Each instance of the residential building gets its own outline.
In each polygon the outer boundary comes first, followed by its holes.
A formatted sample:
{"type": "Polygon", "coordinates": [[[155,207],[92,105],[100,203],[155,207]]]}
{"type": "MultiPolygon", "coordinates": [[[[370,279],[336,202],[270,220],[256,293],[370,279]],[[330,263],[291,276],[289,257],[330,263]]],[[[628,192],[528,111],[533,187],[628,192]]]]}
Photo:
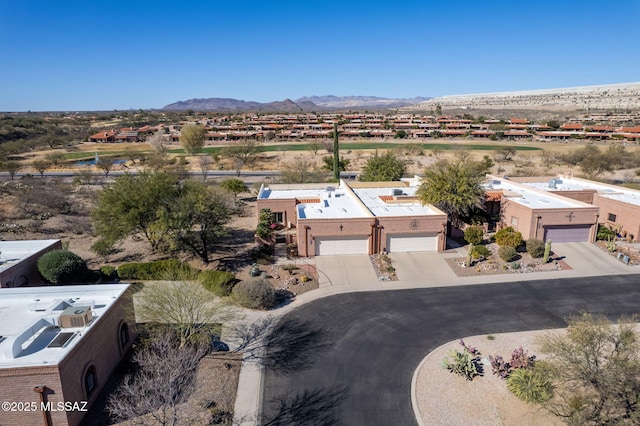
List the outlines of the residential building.
{"type": "Polygon", "coordinates": [[[486,190],[493,202],[500,198],[500,207],[501,227],[509,226],[520,232],[525,240],[533,238],[545,241],[550,240],[554,242],[593,242],[596,236],[599,214],[599,207],[584,202],[571,199],[518,183],[508,179],[491,176],[487,176],[486,190]]]}
{"type": "Polygon", "coordinates": [[[131,295],[126,284],[107,285],[59,286],[32,288],[14,288],[1,290],[0,325],[0,400],[11,403],[15,402],[20,410],[0,410],[0,425],[78,425],[117,366],[131,347],[136,334],[131,295]]]}
{"type": "Polygon", "coordinates": [[[560,175],[556,177],[514,177],[513,180],[529,187],[538,189],[590,204],[599,207],[598,223],[607,226],[615,230],[623,237],[636,242],[640,233],[640,191],[615,185],[611,185],[584,179],[577,178],[567,175],[560,175]]]}
{"type": "Polygon", "coordinates": [[[63,248],[62,247],[60,240],[27,240],[23,241],[0,241],[0,288],[3,288],[44,285],[37,268],[37,260],[44,254],[49,251],[63,248]]]}
{"type": "Polygon", "coordinates": [[[276,222],[283,224],[297,244],[299,255],[304,257],[334,254],[372,254],[384,252],[444,251],[446,243],[446,233],[447,215],[433,206],[423,204],[415,194],[420,182],[418,178],[396,182],[378,182],[374,183],[358,182],[348,183],[342,180],[338,187],[324,184],[282,185],[262,185],[257,198],[257,209],[271,208],[276,222]]]}

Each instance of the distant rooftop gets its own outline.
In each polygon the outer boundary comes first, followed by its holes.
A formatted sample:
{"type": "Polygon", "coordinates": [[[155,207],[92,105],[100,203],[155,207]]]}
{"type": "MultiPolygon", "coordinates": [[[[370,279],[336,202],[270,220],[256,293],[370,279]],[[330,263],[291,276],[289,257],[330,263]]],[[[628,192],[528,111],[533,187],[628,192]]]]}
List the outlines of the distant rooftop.
{"type": "Polygon", "coordinates": [[[48,365],[58,364],[82,338],[86,333],[127,289],[129,284],[17,288],[0,289],[0,368],[48,365]],[[64,318],[61,322],[60,315],[64,312],[76,316],[81,313],[87,313],[88,320],[86,324],[79,320],[66,323],[64,318]]]}
{"type": "Polygon", "coordinates": [[[503,190],[503,196],[513,202],[524,205],[533,209],[566,208],[593,208],[589,204],[552,194],[546,192],[529,186],[507,180],[489,176],[489,180],[485,183],[484,187],[488,190],[503,190]]]}
{"type": "Polygon", "coordinates": [[[58,240],[26,240],[24,241],[0,241],[0,272],[8,268],[26,258],[58,242],[58,240]]]}
{"type": "Polygon", "coordinates": [[[547,191],[573,191],[594,190],[601,196],[634,205],[640,206],[640,191],[613,185],[609,185],[597,182],[569,177],[560,177],[551,179],[547,182],[522,182],[522,184],[537,189],[547,191]]]}

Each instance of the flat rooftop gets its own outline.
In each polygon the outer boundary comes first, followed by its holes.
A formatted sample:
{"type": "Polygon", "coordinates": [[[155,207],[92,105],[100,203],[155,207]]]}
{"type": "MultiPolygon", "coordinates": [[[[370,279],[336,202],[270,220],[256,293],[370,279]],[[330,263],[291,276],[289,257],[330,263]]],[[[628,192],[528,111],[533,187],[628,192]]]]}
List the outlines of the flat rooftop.
{"type": "Polygon", "coordinates": [[[550,179],[548,182],[522,182],[522,184],[539,190],[548,191],[577,191],[594,190],[601,196],[629,204],[640,206],[640,191],[635,190],[614,185],[609,185],[597,182],[587,180],[572,178],[559,177],[550,179]]]}
{"type": "Polygon", "coordinates": [[[573,200],[543,191],[520,183],[516,183],[502,178],[502,179],[491,177],[484,185],[485,190],[503,190],[503,196],[513,202],[524,205],[530,208],[535,209],[572,208],[572,209],[587,208],[593,208],[593,206],[582,202],[573,200]]]}
{"type": "Polygon", "coordinates": [[[33,240],[17,241],[0,241],[0,272],[7,269],[12,266],[50,246],[57,243],[60,240],[33,240]]]}
{"type": "Polygon", "coordinates": [[[258,195],[258,199],[297,199],[301,202],[296,206],[298,217],[302,219],[320,219],[384,217],[437,215],[446,214],[431,205],[424,205],[416,198],[417,184],[417,179],[403,181],[394,186],[389,182],[380,183],[378,187],[374,182],[370,185],[361,183],[352,187],[342,180],[339,186],[313,184],[299,185],[276,185],[262,188],[258,195]]]}
{"type": "Polygon", "coordinates": [[[413,216],[436,215],[444,215],[445,213],[430,205],[424,205],[417,199],[416,195],[417,187],[406,187],[402,186],[397,188],[353,188],[353,191],[358,197],[375,216],[380,217],[413,216]]]}
{"type": "Polygon", "coordinates": [[[16,288],[0,289],[0,368],[9,368],[30,366],[53,365],[58,364],[86,334],[86,331],[93,327],[99,322],[101,317],[128,288],[128,284],[16,288]],[[91,319],[86,325],[77,327],[61,327],[60,316],[66,309],[73,307],[72,311],[79,311],[87,307],[91,307],[91,319]]]}

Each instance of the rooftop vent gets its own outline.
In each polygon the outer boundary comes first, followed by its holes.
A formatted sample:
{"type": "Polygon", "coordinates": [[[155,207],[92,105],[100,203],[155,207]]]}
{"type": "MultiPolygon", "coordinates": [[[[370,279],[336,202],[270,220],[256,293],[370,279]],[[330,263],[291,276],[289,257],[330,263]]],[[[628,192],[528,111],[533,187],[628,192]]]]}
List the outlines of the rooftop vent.
{"type": "Polygon", "coordinates": [[[92,312],[90,306],[76,306],[74,307],[70,307],[64,310],[61,314],[59,318],[59,323],[61,328],[67,328],[84,327],[91,321],[92,317],[92,312]]]}

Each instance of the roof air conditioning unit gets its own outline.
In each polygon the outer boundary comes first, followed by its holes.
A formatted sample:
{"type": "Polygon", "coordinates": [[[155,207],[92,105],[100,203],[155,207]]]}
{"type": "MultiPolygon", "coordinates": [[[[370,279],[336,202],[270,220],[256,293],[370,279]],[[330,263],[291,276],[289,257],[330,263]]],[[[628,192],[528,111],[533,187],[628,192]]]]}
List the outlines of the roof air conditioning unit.
{"type": "Polygon", "coordinates": [[[92,312],[90,306],[74,306],[66,309],[60,314],[59,319],[59,323],[60,327],[65,328],[71,328],[84,327],[91,321],[92,317],[92,312]]]}
{"type": "Polygon", "coordinates": [[[391,195],[396,196],[402,195],[403,193],[402,189],[397,188],[393,188],[392,191],[391,195]]]}

